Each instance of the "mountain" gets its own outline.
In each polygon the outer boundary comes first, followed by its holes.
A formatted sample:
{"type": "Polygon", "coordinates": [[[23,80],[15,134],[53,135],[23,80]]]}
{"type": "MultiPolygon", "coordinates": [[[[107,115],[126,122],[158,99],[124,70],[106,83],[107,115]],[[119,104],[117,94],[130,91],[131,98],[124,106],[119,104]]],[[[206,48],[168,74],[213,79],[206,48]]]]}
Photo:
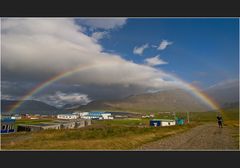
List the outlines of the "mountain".
{"type": "Polygon", "coordinates": [[[78,103],[75,103],[71,104],[66,104],[61,108],[64,109],[69,110],[77,108],[81,106],[82,105],[76,104],[78,103]]]}
{"type": "Polygon", "coordinates": [[[216,101],[219,105],[223,107],[225,106],[229,106],[229,104],[231,104],[235,103],[235,104],[239,102],[239,80],[232,80],[227,82],[218,84],[211,87],[205,90],[206,93],[216,101]]]}
{"type": "Polygon", "coordinates": [[[151,112],[172,111],[184,112],[187,111],[194,111],[198,112],[202,111],[206,111],[210,110],[209,107],[208,107],[196,98],[191,95],[185,91],[180,89],[171,89],[173,90],[168,90],[162,91],[155,93],[149,93],[137,95],[130,96],[126,98],[117,100],[102,100],[90,102],[89,104],[80,107],[75,109],[76,110],[86,111],[93,110],[103,110],[124,111],[147,112],[151,112]]]}
{"type": "MultiPolygon", "coordinates": [[[[56,114],[60,112],[62,112],[62,110],[58,109],[55,107],[49,105],[40,101],[32,100],[25,100],[23,104],[18,108],[16,109],[18,110],[13,111],[13,113],[24,114],[22,113],[37,114],[56,114]]],[[[15,104],[19,102],[20,101],[10,100],[1,100],[1,112],[4,113],[9,113],[9,111],[15,104]]]]}
{"type": "MultiPolygon", "coordinates": [[[[173,111],[183,112],[187,111],[196,112],[206,111],[211,110],[198,99],[194,97],[187,92],[183,90],[179,89],[174,89],[170,90],[161,91],[156,93],[148,93],[136,95],[132,95],[128,97],[122,99],[112,100],[99,100],[93,101],[86,105],[74,104],[68,104],[63,107],[64,110],[58,109],[45,103],[39,101],[31,100],[27,100],[13,113],[19,113],[42,114],[49,114],[68,113],[71,111],[79,110],[82,111],[101,110],[114,111],[123,111],[144,112],[142,113],[150,112],[173,111]]],[[[239,101],[239,80],[230,81],[223,83],[218,84],[209,88],[205,90],[206,94],[211,97],[224,108],[229,107],[238,107],[239,101]]],[[[8,112],[8,109],[18,101],[1,100],[1,112],[8,112]]]]}

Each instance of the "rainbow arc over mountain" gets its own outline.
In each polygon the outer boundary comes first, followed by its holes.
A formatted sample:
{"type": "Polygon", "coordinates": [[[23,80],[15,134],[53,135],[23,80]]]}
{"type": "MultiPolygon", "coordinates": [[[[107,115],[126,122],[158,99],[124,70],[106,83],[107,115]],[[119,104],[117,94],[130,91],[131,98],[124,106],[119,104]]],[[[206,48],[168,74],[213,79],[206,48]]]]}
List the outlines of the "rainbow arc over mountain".
{"type": "MultiPolygon", "coordinates": [[[[10,112],[16,111],[24,102],[24,100],[28,100],[33,96],[49,86],[49,85],[53,84],[53,83],[68,77],[76,73],[84,71],[92,68],[96,68],[102,66],[106,66],[103,64],[93,64],[91,65],[86,65],[71,69],[63,72],[56,75],[37,85],[23,96],[15,105],[11,107],[10,112]]],[[[168,74],[173,80],[180,81],[184,89],[185,90],[189,93],[197,98],[212,109],[213,110],[215,111],[216,110],[220,111],[220,108],[218,104],[211,98],[206,94],[204,93],[198,88],[186,82],[174,75],[170,74],[168,74]]]]}

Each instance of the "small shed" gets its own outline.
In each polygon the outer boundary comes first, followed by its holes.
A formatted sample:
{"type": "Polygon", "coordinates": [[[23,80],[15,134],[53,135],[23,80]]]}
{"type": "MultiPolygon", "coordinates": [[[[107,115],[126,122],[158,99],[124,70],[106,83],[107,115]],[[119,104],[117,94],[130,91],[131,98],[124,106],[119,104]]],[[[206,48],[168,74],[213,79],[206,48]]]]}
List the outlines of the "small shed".
{"type": "Polygon", "coordinates": [[[161,121],[156,119],[152,119],[154,120],[150,120],[150,126],[155,126],[156,127],[161,125],[161,121]]]}
{"type": "Polygon", "coordinates": [[[178,125],[184,125],[185,121],[184,119],[178,119],[176,120],[177,124],[178,125]]]}
{"type": "Polygon", "coordinates": [[[11,133],[15,132],[15,119],[7,118],[1,118],[1,134],[4,133],[11,133]]]}

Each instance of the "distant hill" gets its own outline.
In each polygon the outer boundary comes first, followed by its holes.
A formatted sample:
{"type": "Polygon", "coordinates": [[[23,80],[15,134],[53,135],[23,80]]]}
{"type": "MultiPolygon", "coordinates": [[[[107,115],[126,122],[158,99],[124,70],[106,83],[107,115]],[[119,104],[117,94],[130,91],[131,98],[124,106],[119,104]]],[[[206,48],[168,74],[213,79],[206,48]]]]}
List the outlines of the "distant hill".
{"type": "Polygon", "coordinates": [[[117,100],[102,100],[90,102],[89,104],[80,107],[73,110],[89,111],[90,110],[106,110],[123,111],[144,112],[152,112],[171,111],[175,111],[179,112],[184,111],[194,111],[198,112],[211,110],[208,107],[196,98],[191,95],[185,91],[180,89],[173,89],[175,90],[170,90],[162,91],[155,93],[149,93],[137,95],[130,96],[126,98],[117,100]]]}
{"type": "MultiPolygon", "coordinates": [[[[30,100],[26,100],[17,110],[12,113],[24,114],[22,113],[37,114],[56,114],[63,111],[40,101],[30,100]]],[[[19,101],[11,100],[1,100],[1,112],[4,113],[9,113],[9,110],[19,101]]]]}
{"type": "Polygon", "coordinates": [[[239,102],[239,81],[237,80],[233,80],[235,81],[231,81],[224,83],[213,86],[205,90],[205,92],[217,102],[220,106],[225,107],[223,106],[228,106],[235,103],[235,104],[239,102]]]}

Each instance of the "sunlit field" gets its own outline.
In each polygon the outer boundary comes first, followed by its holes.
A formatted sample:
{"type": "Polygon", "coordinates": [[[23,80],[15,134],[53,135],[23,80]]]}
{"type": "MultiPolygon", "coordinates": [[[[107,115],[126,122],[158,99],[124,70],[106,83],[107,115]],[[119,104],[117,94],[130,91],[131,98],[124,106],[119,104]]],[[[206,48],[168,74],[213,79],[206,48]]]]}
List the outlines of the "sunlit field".
{"type": "MultiPolygon", "coordinates": [[[[137,148],[144,144],[172,135],[186,131],[200,124],[203,124],[207,122],[216,122],[216,112],[206,112],[204,113],[190,113],[190,123],[182,126],[160,127],[157,128],[153,127],[149,127],[149,119],[132,119],[110,120],[95,120],[91,126],[79,129],[67,130],[45,130],[37,132],[19,132],[12,134],[2,135],[2,150],[9,150],[13,149],[22,150],[95,150],[128,150],[137,148]]],[[[238,143],[239,139],[238,131],[239,125],[238,116],[239,112],[238,109],[229,109],[224,111],[223,115],[224,119],[224,125],[229,127],[234,130],[232,135],[238,143]]],[[[22,120],[17,123],[25,123],[29,122],[29,124],[35,123],[38,121],[30,121],[22,120]]],[[[50,121],[51,120],[41,120],[37,122],[50,121]]]]}

